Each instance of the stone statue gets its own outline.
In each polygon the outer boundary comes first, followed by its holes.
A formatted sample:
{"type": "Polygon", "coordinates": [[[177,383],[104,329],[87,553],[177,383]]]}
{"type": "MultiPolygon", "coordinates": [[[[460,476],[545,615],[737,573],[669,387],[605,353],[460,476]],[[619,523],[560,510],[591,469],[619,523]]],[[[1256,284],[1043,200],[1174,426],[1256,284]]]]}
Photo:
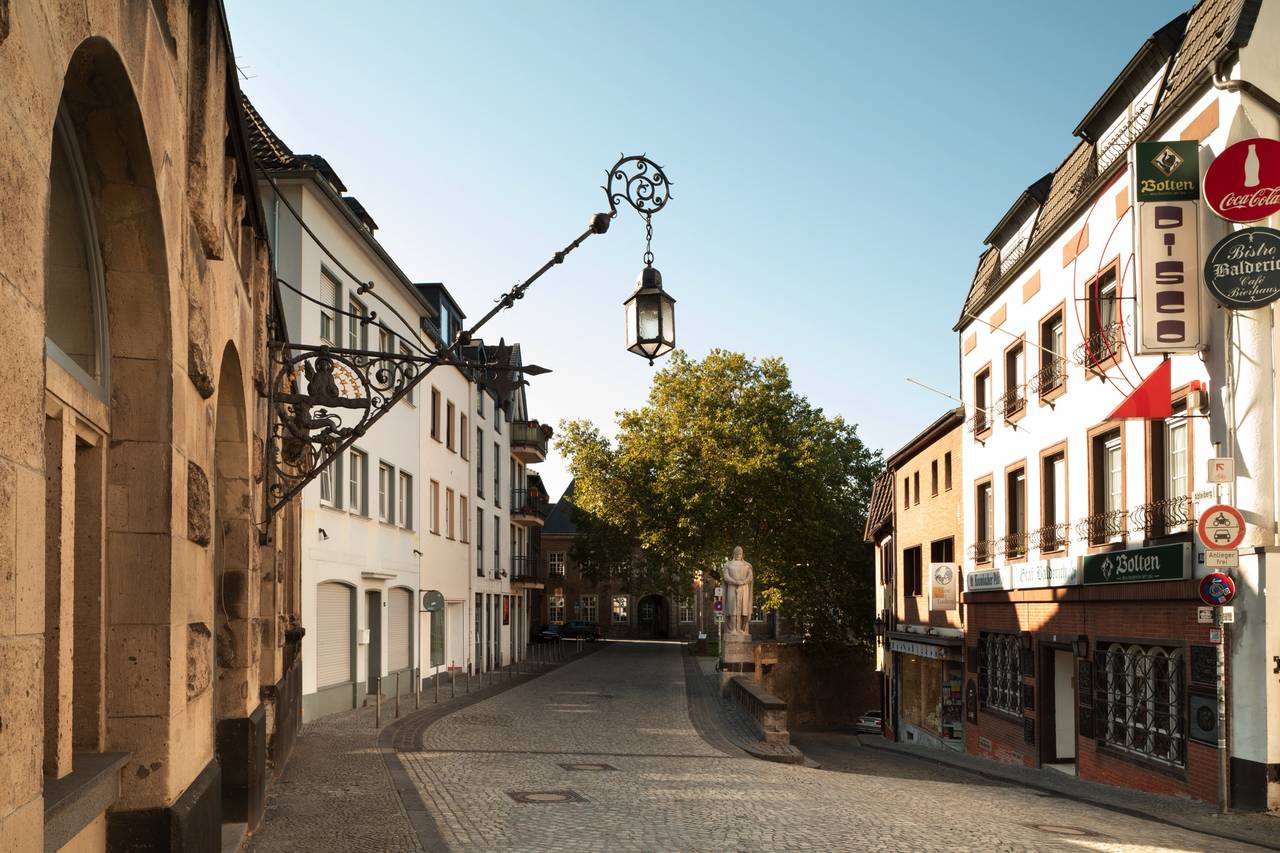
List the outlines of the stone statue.
{"type": "Polygon", "coordinates": [[[725,604],[726,632],[731,633],[749,633],[749,623],[753,607],[753,574],[751,564],[743,559],[743,549],[739,546],[735,546],[732,559],[724,564],[722,574],[725,590],[725,604]]]}

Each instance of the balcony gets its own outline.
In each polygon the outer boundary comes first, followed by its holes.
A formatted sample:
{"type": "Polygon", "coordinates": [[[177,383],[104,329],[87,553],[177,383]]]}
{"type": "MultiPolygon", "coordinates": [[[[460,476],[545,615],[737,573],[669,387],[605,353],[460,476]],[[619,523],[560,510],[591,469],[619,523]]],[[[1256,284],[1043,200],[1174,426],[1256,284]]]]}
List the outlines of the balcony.
{"type": "Polygon", "coordinates": [[[1128,513],[1124,510],[1114,510],[1087,516],[1076,524],[1076,534],[1079,539],[1093,545],[1101,545],[1109,543],[1123,541],[1127,528],[1128,513]]]}
{"type": "Polygon", "coordinates": [[[996,552],[1004,555],[1007,559],[1016,560],[1026,557],[1028,537],[1027,533],[1010,533],[996,541],[996,552]]]}
{"type": "Polygon", "coordinates": [[[993,560],[996,550],[997,540],[981,540],[972,544],[968,548],[968,554],[977,564],[989,563],[993,560]]]}
{"type": "Polygon", "coordinates": [[[1010,420],[1023,411],[1026,403],[1026,396],[1024,388],[1019,385],[1008,389],[996,402],[996,406],[1006,420],[1010,420]]]}
{"type": "Polygon", "coordinates": [[[525,555],[512,555],[511,560],[510,576],[512,584],[528,588],[543,588],[544,579],[541,575],[538,561],[525,555]]]}
{"type": "Polygon", "coordinates": [[[1074,360],[1080,366],[1092,369],[1098,368],[1113,358],[1118,356],[1124,343],[1123,329],[1121,323],[1109,323],[1094,331],[1074,350],[1074,360]]]}
{"type": "Polygon", "coordinates": [[[513,489],[511,495],[510,514],[512,522],[523,526],[542,527],[549,510],[548,501],[541,491],[536,489],[513,489]]]}
{"type": "Polygon", "coordinates": [[[980,436],[992,427],[991,419],[986,409],[982,407],[978,407],[970,417],[967,422],[968,428],[975,436],[980,436]]]}
{"type": "Polygon", "coordinates": [[[1066,379],[1066,361],[1058,356],[1047,355],[1044,366],[1031,377],[1028,384],[1031,391],[1043,398],[1048,396],[1062,387],[1066,379]]]}
{"type": "Polygon", "coordinates": [[[1134,529],[1143,531],[1146,538],[1151,539],[1187,533],[1192,529],[1194,518],[1191,498],[1185,496],[1149,502],[1134,508],[1128,517],[1134,529]]]}
{"type": "Polygon", "coordinates": [[[548,437],[541,424],[536,421],[511,421],[510,426],[510,453],[525,464],[536,464],[545,461],[548,441],[548,437]]]}
{"type": "Polygon", "coordinates": [[[1036,548],[1041,554],[1045,554],[1063,551],[1070,540],[1071,528],[1069,523],[1059,523],[1044,526],[1031,531],[1029,538],[1030,547],[1036,548]]]}

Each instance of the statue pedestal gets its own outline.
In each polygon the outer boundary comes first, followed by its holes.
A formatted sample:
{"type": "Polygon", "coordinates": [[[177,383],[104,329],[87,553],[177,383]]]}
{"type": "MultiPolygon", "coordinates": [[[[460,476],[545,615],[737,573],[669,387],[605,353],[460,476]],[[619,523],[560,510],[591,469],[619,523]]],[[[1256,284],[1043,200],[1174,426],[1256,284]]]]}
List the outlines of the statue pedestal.
{"type": "Polygon", "coordinates": [[[754,643],[749,633],[727,633],[723,635],[720,662],[720,685],[722,694],[727,693],[729,680],[736,675],[753,673],[755,668],[754,643]]]}

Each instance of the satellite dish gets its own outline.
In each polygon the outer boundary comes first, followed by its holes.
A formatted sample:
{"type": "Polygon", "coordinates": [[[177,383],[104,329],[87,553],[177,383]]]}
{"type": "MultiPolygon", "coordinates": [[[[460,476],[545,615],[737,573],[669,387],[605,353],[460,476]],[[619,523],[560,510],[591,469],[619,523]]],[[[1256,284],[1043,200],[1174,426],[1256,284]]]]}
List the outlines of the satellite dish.
{"type": "Polygon", "coordinates": [[[422,610],[426,612],[438,612],[444,609],[445,602],[443,596],[439,591],[432,590],[422,592],[422,610]]]}

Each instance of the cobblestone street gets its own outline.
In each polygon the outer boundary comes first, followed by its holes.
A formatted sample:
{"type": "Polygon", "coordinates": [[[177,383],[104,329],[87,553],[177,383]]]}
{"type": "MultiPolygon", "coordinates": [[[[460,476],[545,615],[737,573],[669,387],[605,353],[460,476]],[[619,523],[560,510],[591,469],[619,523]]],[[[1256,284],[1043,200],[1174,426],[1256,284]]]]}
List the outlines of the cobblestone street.
{"type": "MultiPolygon", "coordinates": [[[[721,742],[713,748],[692,724],[681,646],[664,644],[620,643],[414,730],[412,738],[397,736],[399,759],[433,826],[426,834],[434,845],[457,850],[984,850],[1242,850],[1254,848],[1021,788],[868,748],[828,770],[758,761],[721,742]]],[[[820,754],[823,739],[800,737],[820,754]]]]}

